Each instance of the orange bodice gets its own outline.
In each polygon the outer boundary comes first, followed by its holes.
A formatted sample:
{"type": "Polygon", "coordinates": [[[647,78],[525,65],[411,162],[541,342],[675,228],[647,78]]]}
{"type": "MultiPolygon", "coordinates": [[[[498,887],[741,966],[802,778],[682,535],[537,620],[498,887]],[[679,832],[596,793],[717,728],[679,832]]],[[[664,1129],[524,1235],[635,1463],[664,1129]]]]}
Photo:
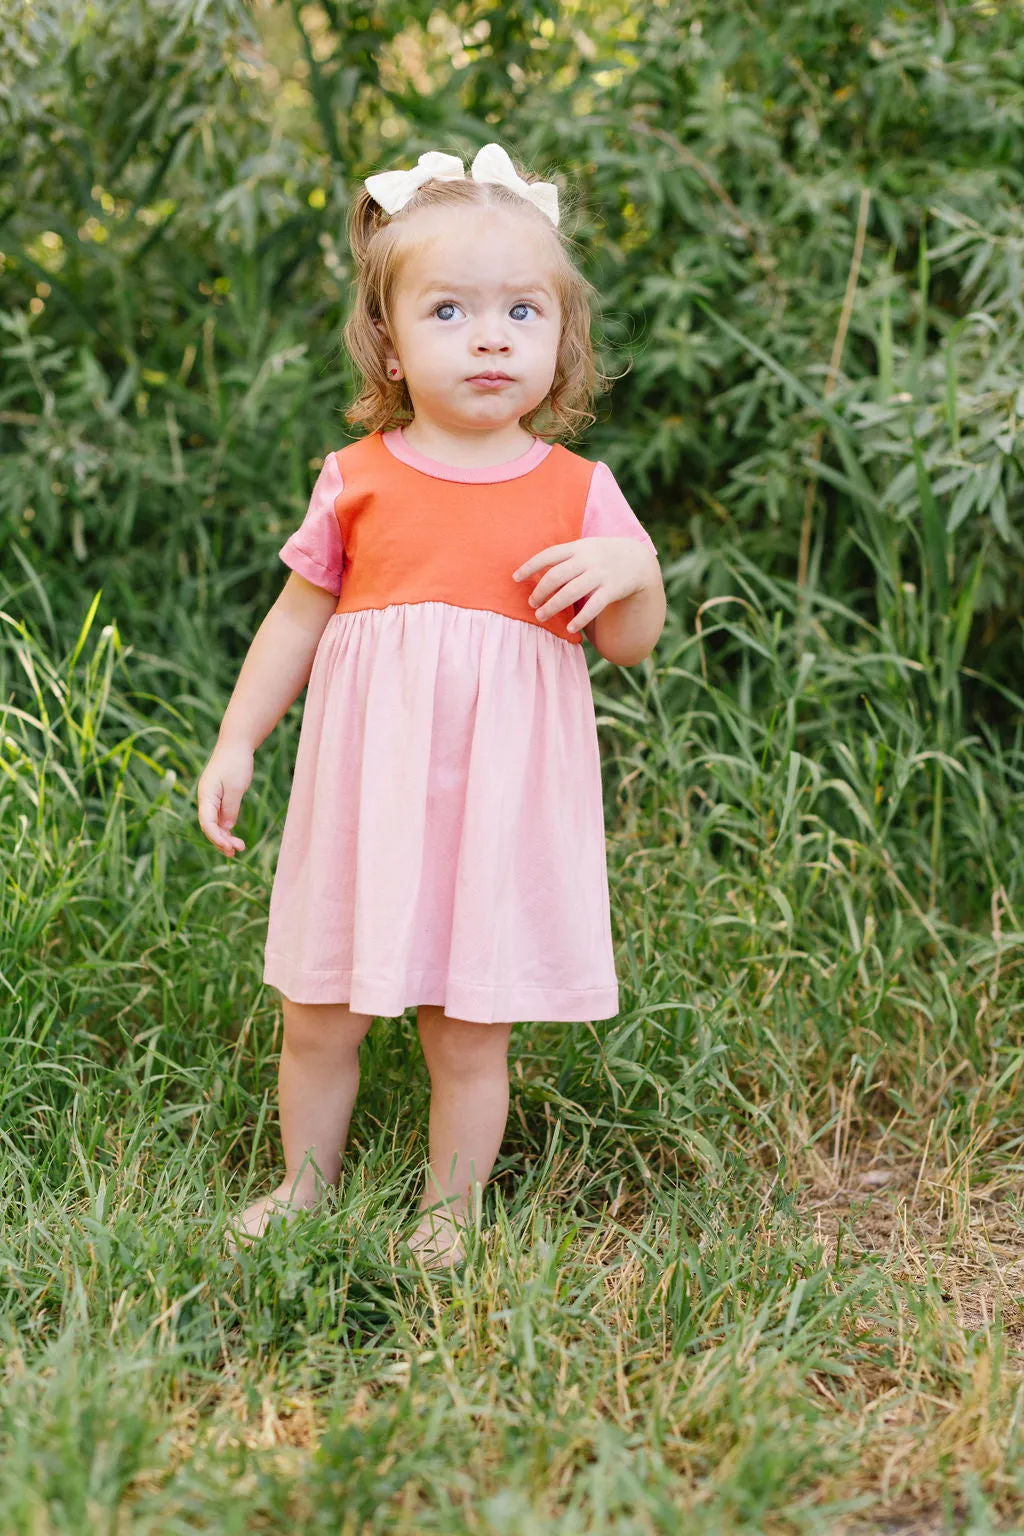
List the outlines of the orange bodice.
{"type": "Polygon", "coordinates": [[[594,464],[557,443],[534,469],[507,481],[468,483],[432,477],[394,457],[378,432],[344,446],[336,455],[344,486],[333,504],[345,550],[344,573],[336,613],[432,601],[495,612],[539,626],[571,643],[580,644],[583,635],[566,630],[575,610],[572,604],[544,622],[537,620],[527,600],[547,567],[516,583],[512,573],[532,556],[551,546],[580,539],[594,464]]]}

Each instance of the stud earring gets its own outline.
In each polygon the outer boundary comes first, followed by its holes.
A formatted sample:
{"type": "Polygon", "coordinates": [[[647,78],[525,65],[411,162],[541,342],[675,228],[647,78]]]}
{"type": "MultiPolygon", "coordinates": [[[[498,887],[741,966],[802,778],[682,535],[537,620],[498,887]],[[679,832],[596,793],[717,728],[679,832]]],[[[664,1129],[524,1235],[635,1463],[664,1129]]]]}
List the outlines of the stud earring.
{"type": "Polygon", "coordinates": [[[389,370],[392,376],[397,375],[398,371],[396,367],[389,370]]]}

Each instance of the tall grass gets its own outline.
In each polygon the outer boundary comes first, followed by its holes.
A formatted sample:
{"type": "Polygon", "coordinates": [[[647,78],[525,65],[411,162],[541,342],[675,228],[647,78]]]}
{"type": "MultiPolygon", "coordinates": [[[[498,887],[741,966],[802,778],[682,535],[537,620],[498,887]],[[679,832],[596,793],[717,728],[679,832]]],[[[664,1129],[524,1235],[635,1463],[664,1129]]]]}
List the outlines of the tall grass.
{"type": "Polygon", "coordinates": [[[276,1000],[254,980],[299,711],[286,718],[256,765],[243,862],[214,866],[195,823],[194,786],[210,734],[210,712],[191,690],[202,660],[137,655],[93,599],[71,652],[54,656],[33,625],[4,611],[3,736],[5,1055],[2,1256],[6,1285],[0,1498],[10,1530],[97,1527],[121,1508],[137,1530],[268,1528],[428,1530],[676,1530],[683,1511],[692,1530],[837,1530],[866,1510],[950,1506],[975,1530],[1019,1496],[1019,1133],[1020,743],[971,734],[938,751],[931,679],[916,644],[901,646],[895,608],[871,627],[849,605],[768,577],[735,551],[727,558],[737,597],[688,608],[693,559],[665,564],[671,615],[654,658],[625,674],[590,655],[607,772],[614,929],[624,996],[620,1018],[587,1029],[542,1022],[512,1032],[512,1115],[464,1274],[451,1283],[403,1270],[393,1235],[421,1177],[428,1086],[411,1017],[377,1021],[363,1048],[363,1080],[337,1203],[231,1266],[219,1247],[226,1215],[275,1175],[276,1000]],[[933,868],[936,763],[943,788],[942,869],[933,868]]]}

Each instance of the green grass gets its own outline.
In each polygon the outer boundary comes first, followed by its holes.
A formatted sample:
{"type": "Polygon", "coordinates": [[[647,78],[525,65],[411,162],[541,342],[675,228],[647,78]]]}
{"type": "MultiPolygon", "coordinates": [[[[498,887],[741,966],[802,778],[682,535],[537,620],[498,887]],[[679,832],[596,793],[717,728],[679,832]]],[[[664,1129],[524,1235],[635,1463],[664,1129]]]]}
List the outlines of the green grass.
{"type": "Polygon", "coordinates": [[[686,619],[689,563],[665,561],[670,619],[651,662],[621,673],[589,651],[605,761],[610,875],[622,1014],[594,1025],[517,1024],[512,1035],[509,1127],[462,1274],[446,1279],[407,1267],[395,1240],[423,1179],[428,1082],[412,1017],[376,1020],[361,1052],[362,1082],[337,1202],[231,1261],[221,1251],[226,1217],[281,1176],[274,1104],[279,1005],[259,981],[267,905],[300,717],[298,704],[262,748],[241,819],[246,856],[219,861],[195,823],[195,783],[215,735],[219,690],[201,646],[168,661],[134,652],[102,601],[86,606],[80,640],[63,655],[46,647],[22,592],[3,611],[0,830],[3,842],[2,1025],[0,1524],[10,1533],[235,1531],[456,1532],[1000,1531],[1024,1509],[1024,1202],[1020,1197],[1021,748],[980,728],[936,746],[936,699],[960,709],[958,674],[945,692],[892,622],[872,628],[841,603],[771,582],[735,555],[728,564],[735,597],[686,619]]]}

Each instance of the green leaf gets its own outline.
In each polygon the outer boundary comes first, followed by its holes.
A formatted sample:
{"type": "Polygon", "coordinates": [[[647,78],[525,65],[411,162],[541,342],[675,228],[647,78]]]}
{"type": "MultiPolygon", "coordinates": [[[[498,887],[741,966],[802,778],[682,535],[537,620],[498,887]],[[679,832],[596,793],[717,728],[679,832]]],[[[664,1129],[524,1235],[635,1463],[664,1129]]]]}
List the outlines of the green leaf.
{"type": "Polygon", "coordinates": [[[945,351],[945,414],[951,437],[952,446],[955,453],[959,448],[959,423],[957,389],[957,375],[955,351],[955,334],[949,338],[945,351]]]}
{"type": "Polygon", "coordinates": [[[974,615],[980,577],[984,566],[987,547],[983,547],[974,560],[969,577],[958,597],[955,608],[954,638],[951,659],[952,666],[958,669],[962,660],[974,615]]]}
{"type": "Polygon", "coordinates": [[[794,930],[795,922],[792,907],[788,899],[777,885],[772,884],[767,887],[767,893],[779,908],[785,922],[787,933],[791,935],[794,930]]]}
{"type": "Polygon", "coordinates": [[[833,409],[781,364],[721,317],[700,298],[695,298],[694,303],[724,332],[767,367],[800,399],[817,413],[827,424],[857,496],[875,511],[879,510],[878,499],[856,455],[845,424],[833,409]]]}
{"type": "MultiPolygon", "coordinates": [[[[878,343],[878,375],[879,385],[877,393],[879,400],[884,403],[890,400],[894,392],[894,362],[891,302],[890,294],[887,290],[882,296],[878,343]]],[[[884,271],[886,276],[891,276],[895,257],[895,248],[891,248],[884,271]]]]}
{"type": "Polygon", "coordinates": [[[936,608],[943,613],[949,612],[950,592],[947,564],[948,552],[948,539],[934,497],[918,439],[914,435],[912,439],[917,478],[918,495],[921,509],[926,561],[936,608]]]}
{"type": "Polygon", "coordinates": [[[953,533],[968,516],[977,498],[980,487],[980,476],[974,468],[958,489],[946,526],[947,533],[953,533]]]}

